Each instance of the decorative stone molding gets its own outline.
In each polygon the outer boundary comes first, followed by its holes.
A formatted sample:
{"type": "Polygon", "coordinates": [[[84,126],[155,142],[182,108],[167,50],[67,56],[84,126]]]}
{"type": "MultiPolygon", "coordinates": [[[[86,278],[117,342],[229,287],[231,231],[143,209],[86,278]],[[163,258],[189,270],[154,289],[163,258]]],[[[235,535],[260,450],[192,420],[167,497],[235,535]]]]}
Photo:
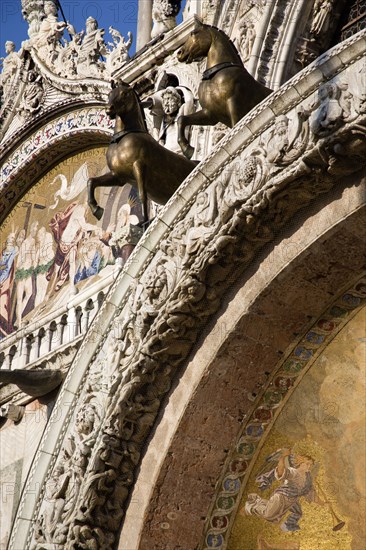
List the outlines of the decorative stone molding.
{"type": "Polygon", "coordinates": [[[266,100],[243,119],[221,140],[220,145],[192,172],[147,231],[115,283],[83,342],[70,369],[35,458],[18,512],[9,548],[86,548],[91,540],[95,546],[111,548],[122,519],[124,507],[133,484],[134,471],[140,460],[142,446],[151,429],[163,397],[169,389],[177,371],[191,351],[202,328],[216,312],[228,287],[250,264],[254,257],[299,210],[337,185],[337,179],[364,168],[366,119],[363,91],[358,91],[366,45],[364,33],[336,47],[266,100]],[[343,106],[334,110],[329,96],[325,107],[317,103],[318,89],[323,85],[335,85],[341,78],[349,82],[352,99],[343,97],[343,106]],[[267,144],[271,142],[277,117],[284,115],[290,120],[299,121],[294,135],[283,140],[280,155],[272,155],[267,144]],[[28,491],[29,484],[46,480],[37,498],[28,491]],[[316,132],[320,121],[331,120],[324,133],[316,132]],[[70,422],[75,409],[77,422],[70,422]],[[61,404],[69,401],[67,411],[61,404]]]}

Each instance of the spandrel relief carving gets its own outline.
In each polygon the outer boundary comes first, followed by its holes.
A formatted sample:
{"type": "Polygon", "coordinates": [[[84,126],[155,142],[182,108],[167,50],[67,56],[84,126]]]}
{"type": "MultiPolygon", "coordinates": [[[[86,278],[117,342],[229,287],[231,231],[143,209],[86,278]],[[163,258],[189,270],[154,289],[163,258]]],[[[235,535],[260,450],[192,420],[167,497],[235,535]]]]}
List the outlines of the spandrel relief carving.
{"type": "Polygon", "coordinates": [[[24,90],[21,100],[20,104],[17,110],[23,119],[26,119],[37,113],[41,108],[43,104],[45,93],[42,77],[34,70],[29,70],[27,76],[27,84],[24,90]]]}

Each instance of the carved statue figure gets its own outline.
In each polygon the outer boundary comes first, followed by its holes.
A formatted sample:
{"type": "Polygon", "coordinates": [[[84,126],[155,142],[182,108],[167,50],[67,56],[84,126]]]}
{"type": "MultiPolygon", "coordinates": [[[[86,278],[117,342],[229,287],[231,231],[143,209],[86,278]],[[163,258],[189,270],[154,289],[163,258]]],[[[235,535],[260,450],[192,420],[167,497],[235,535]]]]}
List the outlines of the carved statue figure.
{"type": "Polygon", "coordinates": [[[108,51],[106,59],[106,70],[111,74],[116,68],[120,66],[124,63],[128,61],[129,57],[129,50],[132,44],[133,39],[132,32],[127,32],[128,40],[126,41],[119,31],[114,28],[110,25],[109,30],[113,40],[113,43],[107,43],[112,49],[108,51]]]}
{"type": "Polygon", "coordinates": [[[338,128],[343,123],[343,109],[339,101],[340,95],[340,91],[337,85],[332,82],[328,82],[320,87],[318,91],[318,99],[312,107],[312,110],[316,109],[314,116],[310,124],[311,129],[317,137],[323,137],[338,128]]]}
{"type": "MultiPolygon", "coordinates": [[[[147,104],[151,106],[151,112],[154,117],[154,125],[157,129],[159,143],[163,145],[168,149],[176,153],[182,154],[181,148],[178,142],[178,126],[177,122],[179,117],[184,115],[188,115],[194,111],[194,100],[192,92],[184,87],[178,87],[168,86],[168,87],[155,93],[147,100],[147,104]]],[[[188,139],[190,130],[186,127],[185,137],[188,139]]]]}
{"type": "Polygon", "coordinates": [[[246,70],[234,45],[224,32],[214,27],[197,22],[196,26],[185,43],[178,52],[177,56],[179,61],[189,63],[207,56],[207,69],[203,74],[198,93],[202,110],[189,115],[180,117],[178,121],[179,133],[179,142],[185,155],[190,159],[194,151],[183,134],[187,125],[214,125],[219,122],[223,122],[227,126],[232,127],[257,104],[270,94],[271,90],[256,81],[246,70]]]}
{"type": "Polygon", "coordinates": [[[153,0],[153,7],[152,11],[153,23],[153,28],[151,33],[151,37],[154,38],[160,34],[166,32],[170,30],[176,26],[176,17],[180,10],[181,4],[181,0],[153,0]]]}
{"type": "Polygon", "coordinates": [[[288,131],[289,119],[284,115],[282,115],[277,118],[274,126],[271,132],[267,145],[267,157],[270,162],[275,162],[283,158],[283,157],[287,151],[289,144],[288,131]]]}
{"type": "Polygon", "coordinates": [[[243,21],[240,27],[239,47],[243,62],[247,61],[250,57],[254,42],[256,37],[256,33],[254,25],[252,21],[248,20],[249,21],[243,21]]]}
{"type": "Polygon", "coordinates": [[[15,43],[11,41],[7,41],[5,44],[6,58],[0,58],[0,60],[2,63],[2,72],[0,75],[0,88],[2,88],[3,95],[5,99],[6,99],[10,91],[12,79],[15,74],[17,70],[21,65],[21,60],[18,53],[15,50],[15,43]]]}
{"type": "Polygon", "coordinates": [[[188,174],[193,170],[196,164],[168,150],[157,143],[148,133],[139,99],[135,91],[127,84],[121,82],[110,92],[107,110],[107,114],[116,120],[114,135],[107,151],[107,162],[110,172],[101,176],[88,179],[88,201],[93,214],[99,219],[103,216],[103,210],[97,203],[95,197],[95,189],[99,187],[122,186],[128,182],[137,187],[143,210],[143,217],[146,222],[148,217],[147,201],[148,197],[159,204],[165,204],[188,174]]]}
{"type": "Polygon", "coordinates": [[[77,75],[84,77],[99,77],[104,71],[105,67],[100,58],[107,55],[108,51],[105,43],[103,37],[105,30],[98,28],[98,22],[93,17],[89,17],[86,22],[86,33],[83,39],[78,52],[77,69],[77,75]]]}
{"type": "Polygon", "coordinates": [[[65,22],[58,20],[58,11],[56,6],[53,1],[46,1],[44,7],[45,18],[41,22],[39,30],[31,39],[31,44],[37,51],[40,58],[48,64],[52,64],[57,58],[62,49],[60,41],[67,26],[65,22]]]}
{"type": "Polygon", "coordinates": [[[317,36],[324,33],[328,30],[330,24],[331,14],[333,7],[334,0],[315,0],[313,11],[314,14],[312,24],[310,31],[311,35],[317,36]]]}

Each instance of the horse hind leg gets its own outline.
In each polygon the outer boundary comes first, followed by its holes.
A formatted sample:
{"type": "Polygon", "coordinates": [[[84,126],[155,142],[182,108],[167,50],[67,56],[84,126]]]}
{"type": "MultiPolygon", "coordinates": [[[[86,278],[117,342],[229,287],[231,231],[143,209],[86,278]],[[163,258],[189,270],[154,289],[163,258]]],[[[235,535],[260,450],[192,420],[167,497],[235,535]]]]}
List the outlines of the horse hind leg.
{"type": "Polygon", "coordinates": [[[104,187],[121,186],[120,180],[111,172],[101,176],[89,178],[87,183],[88,203],[91,210],[94,216],[99,220],[102,218],[104,212],[103,208],[99,206],[95,198],[95,189],[99,187],[104,187]]]}

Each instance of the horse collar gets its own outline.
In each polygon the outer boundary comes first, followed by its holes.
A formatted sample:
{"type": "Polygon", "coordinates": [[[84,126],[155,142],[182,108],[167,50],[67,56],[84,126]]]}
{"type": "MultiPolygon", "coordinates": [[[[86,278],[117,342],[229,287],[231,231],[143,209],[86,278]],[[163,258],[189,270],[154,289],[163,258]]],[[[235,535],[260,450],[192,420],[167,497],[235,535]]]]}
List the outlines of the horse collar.
{"type": "Polygon", "coordinates": [[[230,62],[224,62],[216,65],[204,71],[202,75],[202,80],[209,80],[213,78],[218,72],[226,68],[233,67],[238,67],[243,68],[243,66],[239,64],[230,62]]]}
{"type": "Polygon", "coordinates": [[[146,133],[146,131],[145,130],[137,129],[132,129],[128,130],[125,130],[118,132],[115,134],[113,136],[110,142],[112,144],[117,143],[126,135],[132,133],[146,133]]]}

